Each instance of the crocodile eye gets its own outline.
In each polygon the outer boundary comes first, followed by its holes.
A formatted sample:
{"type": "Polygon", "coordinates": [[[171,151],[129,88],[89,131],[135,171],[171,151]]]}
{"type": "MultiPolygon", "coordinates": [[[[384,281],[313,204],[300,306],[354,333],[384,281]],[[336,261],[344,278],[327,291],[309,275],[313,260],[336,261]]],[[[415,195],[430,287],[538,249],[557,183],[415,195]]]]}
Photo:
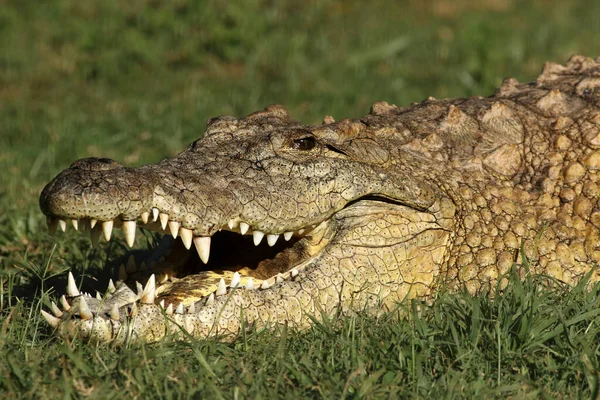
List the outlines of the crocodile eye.
{"type": "Polygon", "coordinates": [[[316,145],[316,141],[314,137],[310,136],[306,136],[308,137],[297,138],[299,139],[294,139],[293,144],[293,148],[299,150],[309,150],[313,149],[316,145]]]}

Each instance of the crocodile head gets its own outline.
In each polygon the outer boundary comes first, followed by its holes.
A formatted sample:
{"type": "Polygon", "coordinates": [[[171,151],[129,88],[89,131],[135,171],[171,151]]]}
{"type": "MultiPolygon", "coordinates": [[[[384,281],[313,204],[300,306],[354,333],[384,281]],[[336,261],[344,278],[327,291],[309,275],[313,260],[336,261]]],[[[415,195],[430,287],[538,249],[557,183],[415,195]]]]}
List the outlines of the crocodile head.
{"type": "Polygon", "coordinates": [[[343,310],[387,307],[408,296],[428,294],[446,257],[455,208],[451,200],[432,179],[431,172],[440,163],[400,147],[408,140],[405,130],[391,126],[380,110],[398,112],[397,108],[379,102],[368,118],[335,122],[328,117],[322,126],[306,126],[290,119],[284,108],[275,105],[242,118],[220,117],[209,120],[206,134],[178,155],[152,165],[129,169],[110,159],[89,158],[76,161],[45,187],[39,202],[52,230],[70,220],[76,225],[88,227],[95,241],[103,234],[109,241],[113,227],[122,227],[127,243],[132,246],[137,226],[177,238],[169,257],[150,256],[144,268],[120,268],[120,284],[111,285],[104,298],[92,298],[81,295],[70,278],[66,298],[61,299],[66,312],[53,305],[54,316],[44,312],[46,319],[64,335],[118,343],[134,338],[152,341],[179,330],[200,337],[217,333],[238,332],[244,324],[266,325],[285,322],[302,328],[310,323],[309,315],[343,310]]]}

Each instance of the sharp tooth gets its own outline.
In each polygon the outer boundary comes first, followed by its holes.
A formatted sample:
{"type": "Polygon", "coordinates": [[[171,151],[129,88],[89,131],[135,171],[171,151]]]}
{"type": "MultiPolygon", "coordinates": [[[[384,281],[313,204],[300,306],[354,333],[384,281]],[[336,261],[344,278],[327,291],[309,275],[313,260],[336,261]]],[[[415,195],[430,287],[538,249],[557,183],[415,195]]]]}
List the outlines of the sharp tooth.
{"type": "Polygon", "coordinates": [[[136,222],[134,221],[123,221],[123,230],[125,237],[127,243],[130,248],[133,246],[135,238],[136,230],[136,222]]]}
{"type": "Polygon", "coordinates": [[[53,235],[55,234],[58,227],[58,220],[55,218],[48,216],[47,219],[47,223],[48,229],[50,234],[53,235]]]}
{"type": "Polygon", "coordinates": [[[167,311],[165,311],[167,315],[171,316],[173,313],[173,306],[174,305],[170,304],[169,305],[166,310],[167,311]]]}
{"type": "Polygon", "coordinates": [[[167,225],[169,220],[169,218],[168,214],[164,213],[160,213],[159,215],[161,226],[163,230],[166,230],[167,225]]]}
{"type": "Polygon", "coordinates": [[[232,219],[233,220],[228,221],[228,225],[229,229],[233,229],[237,226],[237,222],[236,221],[232,219]]]}
{"type": "Polygon", "coordinates": [[[78,230],[78,220],[76,219],[72,219],[71,222],[75,230],[78,230]]]}
{"type": "Polygon", "coordinates": [[[140,282],[136,281],[136,285],[137,295],[139,297],[141,297],[144,289],[143,288],[142,284],[140,282]]]}
{"type": "Polygon", "coordinates": [[[149,219],[149,212],[143,212],[141,215],[142,222],[145,224],[147,224],[149,219]]]}
{"type": "Polygon", "coordinates": [[[292,237],[293,236],[293,232],[286,232],[283,234],[285,241],[289,241],[292,237]]]}
{"type": "Polygon", "coordinates": [[[155,276],[156,275],[152,274],[149,279],[144,289],[143,290],[140,300],[141,303],[148,304],[154,304],[155,294],[155,276]]]}
{"type": "Polygon", "coordinates": [[[249,229],[250,226],[246,223],[244,222],[240,222],[239,225],[240,231],[242,235],[245,235],[249,229]]]}
{"type": "Polygon", "coordinates": [[[159,304],[162,309],[166,308],[165,307],[164,299],[162,300],[161,300],[159,304]]]}
{"type": "Polygon", "coordinates": [[[230,287],[234,288],[238,286],[240,283],[240,274],[236,271],[234,274],[230,284],[230,287]]]}
{"type": "Polygon", "coordinates": [[[84,296],[82,296],[81,298],[80,296],[79,309],[79,313],[81,318],[87,320],[93,318],[93,315],[86,301],[84,296]]]}
{"type": "Polygon", "coordinates": [[[130,317],[134,317],[137,316],[138,310],[137,304],[135,303],[134,302],[131,306],[131,308],[129,314],[130,317]]]}
{"type": "Polygon", "coordinates": [[[105,240],[108,241],[110,241],[112,231],[113,227],[113,222],[111,219],[110,221],[106,221],[102,222],[102,228],[105,240]]]}
{"type": "Polygon", "coordinates": [[[193,240],[195,246],[199,256],[202,261],[207,265],[210,255],[211,237],[207,236],[205,237],[195,237],[193,240]]]}
{"type": "Polygon", "coordinates": [[[263,289],[267,289],[271,286],[267,280],[264,280],[261,285],[260,288],[263,289]]]}
{"type": "Polygon", "coordinates": [[[169,281],[169,277],[168,274],[164,274],[160,276],[159,283],[163,284],[164,283],[168,281],[169,281]]]}
{"type": "Polygon", "coordinates": [[[114,304],[111,309],[109,313],[109,315],[111,319],[116,321],[120,320],[120,315],[119,310],[116,304],[114,304]]]}
{"type": "Polygon", "coordinates": [[[257,246],[258,246],[262,240],[264,236],[264,233],[260,231],[253,231],[252,233],[253,237],[253,241],[256,247],[257,246]]]}
{"type": "Polygon", "coordinates": [[[172,221],[174,220],[170,221],[169,220],[168,224],[170,231],[174,239],[177,238],[179,230],[180,224],[178,221],[172,221]]]}
{"type": "Polygon", "coordinates": [[[127,280],[128,276],[124,264],[121,264],[119,268],[118,277],[119,281],[123,281],[127,280]]]}
{"type": "Polygon", "coordinates": [[[179,234],[184,245],[188,251],[191,247],[193,238],[193,231],[189,229],[182,227],[179,230],[179,234]]]}
{"type": "Polygon", "coordinates": [[[153,222],[156,222],[158,220],[159,216],[159,210],[153,206],[152,211],[153,222]]]}
{"type": "Polygon", "coordinates": [[[283,282],[284,280],[283,275],[282,277],[281,273],[278,273],[276,277],[276,282],[279,283],[283,282]]]}
{"type": "Polygon", "coordinates": [[[267,241],[268,245],[272,247],[273,246],[275,245],[279,237],[279,235],[277,234],[268,234],[267,237],[267,241]]]}
{"type": "Polygon", "coordinates": [[[179,303],[179,304],[176,309],[175,312],[177,314],[184,314],[184,308],[182,303],[179,303]]]}
{"type": "Polygon", "coordinates": [[[58,222],[58,224],[61,230],[64,232],[66,231],[66,221],[61,219],[59,219],[58,222]]]}
{"type": "Polygon", "coordinates": [[[193,303],[189,306],[188,310],[188,314],[194,314],[195,312],[195,304],[193,303]]]}
{"type": "Polygon", "coordinates": [[[41,310],[41,313],[42,315],[49,325],[55,328],[59,325],[60,321],[61,320],[43,310],[41,310]]]}
{"type": "Polygon", "coordinates": [[[102,296],[97,290],[96,293],[96,299],[102,301],[102,296]]]}
{"type": "Polygon", "coordinates": [[[67,291],[67,295],[71,297],[75,297],[80,295],[80,293],[77,288],[74,278],[71,272],[69,272],[68,277],[67,291]]]}
{"type": "Polygon", "coordinates": [[[140,271],[145,271],[147,270],[147,266],[145,261],[142,261],[139,268],[140,271]]]}
{"type": "Polygon", "coordinates": [[[54,315],[59,318],[63,316],[63,313],[58,307],[54,301],[52,301],[51,304],[51,310],[54,315]]]}
{"type": "Polygon", "coordinates": [[[215,293],[217,296],[224,295],[227,293],[227,288],[225,282],[223,278],[221,278],[219,282],[218,287],[215,293]]]}
{"type": "Polygon", "coordinates": [[[116,292],[116,288],[112,280],[113,279],[109,279],[108,288],[109,293],[112,294],[115,292],[116,292]]]}
{"type": "Polygon", "coordinates": [[[254,285],[253,278],[251,277],[249,277],[246,282],[245,289],[249,290],[253,290],[254,289],[254,285]]]}
{"type": "Polygon", "coordinates": [[[71,308],[71,307],[66,298],[63,294],[60,298],[60,302],[62,306],[65,311],[69,311],[71,308]]]}
{"type": "Polygon", "coordinates": [[[90,219],[90,228],[93,229],[97,223],[98,221],[95,219],[90,219]]]}
{"type": "Polygon", "coordinates": [[[305,231],[305,229],[300,229],[298,232],[299,235],[302,235],[305,231]]]}
{"type": "Polygon", "coordinates": [[[213,305],[215,300],[215,294],[211,292],[207,299],[205,305],[213,305]]]}
{"type": "Polygon", "coordinates": [[[296,277],[299,273],[297,269],[296,270],[295,268],[291,270],[291,276],[292,278],[296,277]]]}
{"type": "Polygon", "coordinates": [[[90,235],[93,248],[94,246],[95,248],[98,244],[100,238],[101,232],[101,231],[98,227],[97,229],[91,228],[90,231],[90,235]]]}

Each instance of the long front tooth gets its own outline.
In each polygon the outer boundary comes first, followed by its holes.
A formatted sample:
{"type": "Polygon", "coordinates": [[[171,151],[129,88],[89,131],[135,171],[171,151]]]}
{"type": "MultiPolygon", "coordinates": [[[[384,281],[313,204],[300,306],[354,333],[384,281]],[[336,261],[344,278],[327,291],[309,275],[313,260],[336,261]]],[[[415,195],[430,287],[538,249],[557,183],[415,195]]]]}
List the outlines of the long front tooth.
{"type": "Polygon", "coordinates": [[[59,325],[60,321],[61,320],[43,310],[41,310],[41,313],[42,315],[49,325],[55,328],[59,325]]]}
{"type": "Polygon", "coordinates": [[[141,303],[148,304],[154,304],[155,294],[155,276],[156,275],[152,274],[149,279],[144,288],[140,299],[141,303]]]}
{"type": "Polygon", "coordinates": [[[133,246],[135,238],[136,228],[136,222],[134,221],[123,221],[123,230],[125,237],[127,243],[130,248],[133,246]]]}
{"type": "Polygon", "coordinates": [[[65,311],[69,311],[71,308],[71,307],[66,298],[63,294],[60,298],[60,302],[62,306],[65,311]]]}
{"type": "Polygon", "coordinates": [[[153,222],[156,222],[158,220],[159,216],[159,211],[155,206],[154,208],[153,206],[152,211],[153,222]]]}
{"type": "Polygon", "coordinates": [[[112,231],[114,222],[111,219],[110,221],[106,221],[102,222],[102,228],[105,240],[108,241],[110,241],[112,231]]]}
{"type": "Polygon", "coordinates": [[[242,235],[245,235],[249,229],[250,226],[246,223],[244,222],[240,222],[239,225],[240,231],[242,235]]]}
{"type": "Polygon", "coordinates": [[[141,215],[142,222],[145,224],[147,224],[149,219],[149,212],[143,212],[141,215]]]}
{"type": "Polygon", "coordinates": [[[51,304],[51,310],[54,315],[59,318],[63,316],[63,313],[58,307],[54,301],[52,301],[51,304]]]}
{"type": "Polygon", "coordinates": [[[93,229],[97,223],[98,221],[95,219],[90,219],[90,228],[93,229]]]}
{"type": "Polygon", "coordinates": [[[58,227],[58,220],[55,218],[48,216],[47,219],[47,223],[48,229],[50,234],[53,235],[55,234],[58,227]]]}
{"type": "Polygon", "coordinates": [[[184,245],[188,251],[191,247],[193,238],[193,231],[189,229],[182,227],[179,230],[179,234],[184,245]]]}
{"type": "Polygon", "coordinates": [[[211,237],[207,236],[205,237],[195,237],[193,240],[195,246],[199,256],[202,261],[207,265],[210,255],[211,237]]]}
{"type": "Polygon", "coordinates": [[[66,231],[66,221],[61,219],[59,219],[58,222],[58,224],[61,230],[64,232],[66,231]]]}
{"type": "Polygon", "coordinates": [[[253,237],[253,241],[256,247],[257,246],[258,246],[262,240],[264,236],[264,233],[260,231],[253,231],[252,233],[253,237]]]}
{"type": "Polygon", "coordinates": [[[84,296],[82,296],[81,298],[80,296],[79,309],[79,313],[81,318],[87,320],[93,318],[93,315],[86,301],[84,296]]]}
{"type": "Polygon", "coordinates": [[[174,239],[177,238],[179,230],[180,224],[178,221],[169,221],[168,224],[170,231],[174,239]]]}
{"type": "Polygon", "coordinates": [[[79,296],[81,294],[80,293],[77,288],[74,278],[71,272],[69,272],[68,277],[67,292],[68,296],[73,297],[79,296]]]}
{"type": "Polygon", "coordinates": [[[292,237],[293,236],[293,232],[286,232],[283,234],[285,241],[289,241],[292,237]]]}
{"type": "Polygon", "coordinates": [[[234,274],[230,284],[230,287],[234,288],[238,286],[240,283],[240,276],[239,272],[236,271],[234,274]]]}
{"type": "Polygon", "coordinates": [[[161,226],[163,230],[166,230],[167,225],[169,220],[169,218],[168,214],[164,213],[160,213],[159,215],[161,226]]]}
{"type": "Polygon", "coordinates": [[[273,246],[275,245],[279,237],[279,235],[277,234],[268,234],[267,237],[267,241],[268,245],[272,247],[273,246]]]}
{"type": "Polygon", "coordinates": [[[223,278],[221,278],[219,282],[218,287],[215,293],[217,296],[224,295],[227,293],[227,288],[225,282],[223,278]]]}
{"type": "Polygon", "coordinates": [[[78,220],[76,219],[72,219],[71,221],[73,226],[75,230],[78,230],[78,220]]]}

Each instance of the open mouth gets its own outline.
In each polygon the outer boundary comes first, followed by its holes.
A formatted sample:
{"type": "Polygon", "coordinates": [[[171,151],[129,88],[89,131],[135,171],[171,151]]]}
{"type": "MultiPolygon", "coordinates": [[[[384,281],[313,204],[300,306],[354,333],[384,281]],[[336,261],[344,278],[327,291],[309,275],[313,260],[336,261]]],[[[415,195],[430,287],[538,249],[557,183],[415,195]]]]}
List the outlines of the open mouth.
{"type": "Polygon", "coordinates": [[[48,225],[51,233],[59,228],[64,231],[70,223],[77,230],[89,231],[94,244],[103,236],[107,241],[111,239],[114,228],[122,228],[128,246],[133,246],[137,227],[164,235],[157,247],[146,252],[140,257],[131,255],[128,262],[121,265],[118,274],[119,280],[124,282],[141,298],[144,284],[153,276],[156,284],[154,299],[157,304],[166,305],[172,304],[188,306],[204,299],[208,302],[216,296],[225,295],[230,287],[251,290],[264,290],[284,281],[298,279],[303,269],[326,245],[333,229],[331,219],[291,232],[269,233],[253,230],[247,223],[232,220],[211,236],[194,236],[193,230],[183,227],[179,221],[168,220],[168,215],[153,208],[151,212],[144,212],[137,221],[123,221],[118,218],[108,221],[99,221],[85,218],[71,219],[48,217],[48,225]]]}

